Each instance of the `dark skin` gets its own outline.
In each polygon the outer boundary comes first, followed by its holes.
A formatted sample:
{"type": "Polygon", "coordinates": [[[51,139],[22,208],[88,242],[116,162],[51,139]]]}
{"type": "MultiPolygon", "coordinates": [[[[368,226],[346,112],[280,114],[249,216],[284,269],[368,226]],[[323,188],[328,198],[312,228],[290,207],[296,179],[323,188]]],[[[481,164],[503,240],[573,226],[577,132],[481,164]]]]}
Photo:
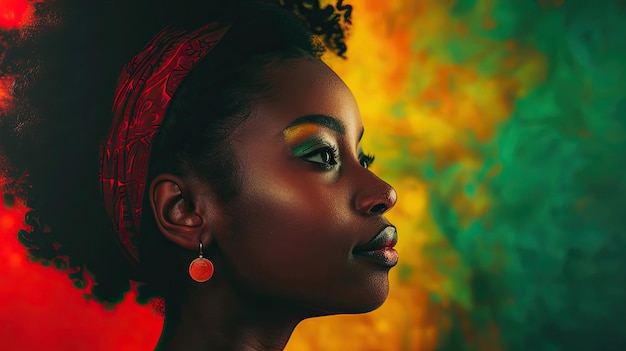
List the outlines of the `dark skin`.
{"type": "Polygon", "coordinates": [[[242,182],[239,195],[226,206],[220,203],[210,185],[196,179],[160,174],[151,183],[149,196],[158,227],[163,235],[177,245],[189,250],[189,256],[180,259],[188,263],[197,256],[199,241],[203,242],[206,257],[214,263],[216,274],[207,282],[186,285],[179,300],[168,302],[163,332],[157,348],[161,350],[282,350],[297,324],[305,318],[342,313],[364,313],[379,307],[388,296],[388,266],[373,263],[353,254],[354,247],[368,242],[389,224],[383,216],[396,202],[395,190],[367,169],[359,143],[364,129],[354,97],[346,85],[331,69],[317,58],[290,59],[271,71],[272,95],[257,105],[251,116],[236,129],[229,141],[240,168],[242,182]],[[300,128],[297,142],[307,141],[312,146],[304,153],[284,131],[295,124],[308,127],[300,128]]]}

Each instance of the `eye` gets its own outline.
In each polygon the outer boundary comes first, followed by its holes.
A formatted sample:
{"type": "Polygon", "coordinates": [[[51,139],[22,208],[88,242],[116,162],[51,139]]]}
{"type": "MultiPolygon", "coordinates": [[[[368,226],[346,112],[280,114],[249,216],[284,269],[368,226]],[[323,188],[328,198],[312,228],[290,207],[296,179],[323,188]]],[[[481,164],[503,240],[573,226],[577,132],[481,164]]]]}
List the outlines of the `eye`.
{"type": "Polygon", "coordinates": [[[337,159],[338,158],[337,151],[334,147],[326,146],[315,150],[301,157],[305,161],[313,163],[318,164],[325,169],[331,169],[338,164],[337,159]]]}
{"type": "Polygon", "coordinates": [[[362,167],[366,169],[367,169],[371,166],[374,161],[375,157],[374,155],[366,154],[361,154],[359,157],[359,161],[362,167]]]}

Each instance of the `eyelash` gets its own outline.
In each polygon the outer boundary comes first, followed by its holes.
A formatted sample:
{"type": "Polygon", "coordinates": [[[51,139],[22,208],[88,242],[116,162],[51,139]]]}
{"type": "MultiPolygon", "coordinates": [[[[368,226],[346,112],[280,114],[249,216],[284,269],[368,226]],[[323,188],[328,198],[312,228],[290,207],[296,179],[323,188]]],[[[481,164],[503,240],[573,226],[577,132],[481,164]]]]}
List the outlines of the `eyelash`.
{"type": "MultiPolygon", "coordinates": [[[[330,170],[339,163],[336,161],[339,157],[338,149],[334,146],[329,145],[317,149],[312,152],[301,157],[309,162],[317,164],[325,170],[330,170]],[[320,159],[320,161],[309,160],[314,156],[323,155],[325,152],[330,157],[328,161],[324,161],[324,159],[320,159]]],[[[371,154],[359,154],[359,162],[363,168],[368,169],[373,163],[375,159],[375,156],[371,154]]]]}
{"type": "Polygon", "coordinates": [[[372,165],[375,159],[375,156],[372,154],[361,154],[359,157],[359,161],[361,165],[362,166],[367,169],[372,165]],[[364,162],[367,165],[363,165],[364,162]]]}
{"type": "Polygon", "coordinates": [[[301,157],[306,161],[313,163],[320,166],[324,170],[330,170],[334,168],[338,164],[337,160],[339,157],[337,148],[334,146],[328,145],[317,149],[301,157]],[[322,155],[326,152],[330,157],[329,161],[325,161],[321,157],[320,161],[312,160],[313,156],[322,155]]]}

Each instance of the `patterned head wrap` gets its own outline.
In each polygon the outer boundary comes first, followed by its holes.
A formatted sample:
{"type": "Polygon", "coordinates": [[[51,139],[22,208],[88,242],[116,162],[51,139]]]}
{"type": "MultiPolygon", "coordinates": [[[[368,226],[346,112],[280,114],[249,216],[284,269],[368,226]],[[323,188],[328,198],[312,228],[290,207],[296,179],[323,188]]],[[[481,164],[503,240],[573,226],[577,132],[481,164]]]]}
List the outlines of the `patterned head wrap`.
{"type": "Polygon", "coordinates": [[[183,79],[225,34],[228,26],[218,23],[212,23],[192,32],[171,27],[164,29],[137,55],[125,66],[118,82],[113,107],[113,123],[107,142],[101,147],[100,160],[100,175],[101,191],[105,208],[112,221],[122,247],[131,263],[136,266],[139,260],[138,247],[138,239],[144,191],[146,185],[151,143],[159,129],[172,97],[183,79]]]}

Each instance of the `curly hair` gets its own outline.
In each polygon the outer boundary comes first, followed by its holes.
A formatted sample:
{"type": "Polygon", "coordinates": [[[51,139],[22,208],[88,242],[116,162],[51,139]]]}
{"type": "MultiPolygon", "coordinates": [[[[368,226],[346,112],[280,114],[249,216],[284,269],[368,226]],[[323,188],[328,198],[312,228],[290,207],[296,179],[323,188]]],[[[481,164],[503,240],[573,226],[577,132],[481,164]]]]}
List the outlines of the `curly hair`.
{"type": "Polygon", "coordinates": [[[110,221],[101,205],[98,181],[98,149],[112,123],[110,109],[117,77],[123,66],[159,29],[172,24],[190,27],[215,20],[233,23],[220,43],[185,79],[172,99],[162,126],[153,143],[148,179],[162,172],[193,174],[217,185],[224,202],[237,192],[237,165],[231,159],[225,138],[239,122],[247,117],[254,102],[269,90],[267,76],[271,66],[290,58],[318,57],[326,48],[344,58],[352,8],[340,0],[334,5],[322,6],[319,0],[241,0],[236,3],[212,1],[179,1],[174,5],[161,1],[120,1],[80,2],[68,0],[48,0],[36,4],[33,22],[19,31],[3,31],[0,52],[0,73],[4,79],[12,78],[11,105],[0,115],[0,176],[5,179],[3,192],[23,199],[30,210],[24,219],[30,228],[19,232],[18,237],[34,260],[65,270],[78,288],[89,288],[86,295],[110,306],[119,302],[130,289],[130,281],[145,282],[137,300],[144,303],[152,297],[166,295],[173,273],[168,273],[168,255],[174,255],[173,245],[156,232],[150,211],[144,211],[140,249],[142,265],[139,270],[132,269],[117,245],[110,221]]]}

